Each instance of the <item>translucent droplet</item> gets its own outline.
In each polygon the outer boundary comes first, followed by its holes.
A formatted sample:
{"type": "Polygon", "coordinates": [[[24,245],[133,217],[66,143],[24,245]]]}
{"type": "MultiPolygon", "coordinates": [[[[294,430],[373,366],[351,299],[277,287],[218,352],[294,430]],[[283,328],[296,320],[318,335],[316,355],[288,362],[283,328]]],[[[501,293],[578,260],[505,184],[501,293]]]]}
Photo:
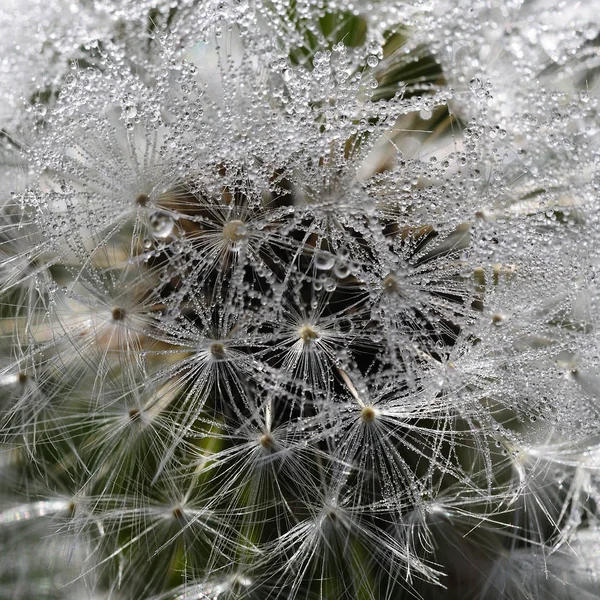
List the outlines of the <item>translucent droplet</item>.
{"type": "Polygon", "coordinates": [[[323,287],[326,292],[333,292],[336,288],[336,281],[329,277],[324,279],[323,283],[323,287]]]}
{"type": "Polygon", "coordinates": [[[327,270],[333,267],[335,261],[335,257],[331,254],[327,252],[318,251],[315,255],[314,260],[315,267],[320,270],[327,270]]]}
{"type": "Polygon", "coordinates": [[[334,267],[333,272],[338,278],[343,279],[350,275],[350,267],[346,262],[342,261],[336,261],[334,267]]]}
{"type": "Polygon", "coordinates": [[[34,105],[33,109],[35,114],[38,116],[42,117],[46,115],[47,111],[47,107],[44,105],[39,103],[34,105]]]}
{"type": "Polygon", "coordinates": [[[128,104],[123,107],[123,111],[122,112],[123,118],[128,119],[132,119],[136,117],[138,113],[137,109],[135,105],[128,104]]]}
{"type": "Polygon", "coordinates": [[[375,67],[378,65],[379,61],[378,57],[374,55],[372,55],[367,58],[367,65],[370,67],[375,67]]]}
{"type": "Polygon", "coordinates": [[[164,239],[170,236],[174,228],[174,222],[169,214],[162,212],[156,212],[151,215],[149,219],[150,227],[153,237],[164,239]]]}
{"type": "Polygon", "coordinates": [[[482,88],[483,84],[481,79],[476,77],[477,78],[472,78],[469,83],[469,86],[472,91],[476,91],[482,88]]]}

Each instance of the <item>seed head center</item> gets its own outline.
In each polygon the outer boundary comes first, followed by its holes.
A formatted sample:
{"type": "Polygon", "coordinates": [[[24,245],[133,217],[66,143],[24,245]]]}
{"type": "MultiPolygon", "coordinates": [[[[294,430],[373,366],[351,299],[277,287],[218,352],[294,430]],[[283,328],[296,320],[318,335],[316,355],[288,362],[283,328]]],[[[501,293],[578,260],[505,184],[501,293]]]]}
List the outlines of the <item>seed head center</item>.
{"type": "Polygon", "coordinates": [[[299,338],[306,344],[318,339],[320,337],[318,333],[314,328],[309,325],[304,325],[299,331],[299,338]]]}
{"type": "Polygon", "coordinates": [[[361,411],[361,417],[364,422],[370,422],[374,421],[376,414],[374,409],[370,406],[364,406],[361,411]]]}
{"type": "Polygon", "coordinates": [[[222,343],[218,342],[216,342],[211,344],[210,349],[210,353],[216,358],[223,358],[225,355],[225,349],[222,343]]]}
{"type": "Polygon", "coordinates": [[[393,274],[389,274],[383,279],[382,284],[383,290],[388,293],[392,293],[398,291],[398,283],[396,278],[393,274]]]}
{"type": "Polygon", "coordinates": [[[247,232],[245,224],[240,220],[233,220],[226,223],[223,228],[223,238],[228,241],[234,242],[242,240],[247,237],[247,232]]]}
{"type": "Polygon", "coordinates": [[[124,320],[126,316],[126,312],[124,309],[116,307],[112,311],[112,318],[115,322],[124,320]]]}
{"type": "Polygon", "coordinates": [[[136,408],[130,408],[128,412],[129,419],[132,421],[137,421],[140,417],[140,413],[138,409],[136,408]]]}
{"type": "Polygon", "coordinates": [[[274,446],[274,441],[273,437],[269,434],[265,434],[260,437],[259,442],[262,447],[266,449],[270,449],[274,446]]]}

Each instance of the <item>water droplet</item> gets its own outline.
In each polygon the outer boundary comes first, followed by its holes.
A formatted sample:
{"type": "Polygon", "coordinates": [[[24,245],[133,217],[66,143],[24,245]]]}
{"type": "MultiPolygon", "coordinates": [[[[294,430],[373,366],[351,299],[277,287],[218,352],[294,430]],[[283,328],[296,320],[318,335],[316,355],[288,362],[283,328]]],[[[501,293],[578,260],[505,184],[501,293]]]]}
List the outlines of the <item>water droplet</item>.
{"type": "Polygon", "coordinates": [[[333,279],[328,277],[323,280],[323,286],[325,291],[328,292],[333,292],[336,288],[336,283],[333,279]]]}
{"type": "Polygon", "coordinates": [[[476,91],[482,88],[482,82],[480,78],[472,78],[469,83],[469,86],[472,91],[476,91]]]}
{"type": "Polygon", "coordinates": [[[335,257],[330,253],[321,251],[315,252],[314,263],[316,268],[320,270],[327,270],[333,267],[335,261],[335,257]]]}
{"type": "Polygon", "coordinates": [[[162,212],[157,212],[150,215],[149,220],[150,227],[153,237],[164,239],[170,236],[174,228],[174,222],[169,214],[162,212]]]}
{"type": "Polygon", "coordinates": [[[132,104],[126,104],[123,108],[122,115],[124,119],[132,119],[136,117],[138,113],[136,106],[132,104]]]}
{"type": "Polygon", "coordinates": [[[333,272],[338,278],[343,279],[350,275],[350,269],[347,263],[343,261],[336,261],[334,267],[333,272]]]}

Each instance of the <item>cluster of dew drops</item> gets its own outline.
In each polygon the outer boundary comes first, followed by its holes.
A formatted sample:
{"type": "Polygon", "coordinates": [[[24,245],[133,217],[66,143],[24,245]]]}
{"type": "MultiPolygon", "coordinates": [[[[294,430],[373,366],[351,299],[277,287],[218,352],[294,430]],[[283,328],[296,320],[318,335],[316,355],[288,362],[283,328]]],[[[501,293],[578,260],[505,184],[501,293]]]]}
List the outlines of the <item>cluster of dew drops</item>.
{"type": "MultiPolygon", "coordinates": [[[[547,524],[524,523],[510,509],[529,493],[523,470],[532,443],[555,431],[593,433],[597,413],[588,393],[594,382],[574,368],[576,341],[590,355],[593,343],[575,316],[588,292],[579,276],[577,293],[564,284],[569,269],[582,256],[572,240],[596,235],[577,207],[557,208],[568,184],[583,195],[597,185],[571,178],[569,156],[592,162],[577,123],[596,110],[585,91],[566,108],[563,95],[547,96],[551,117],[542,122],[529,105],[514,117],[522,128],[517,134],[492,120],[493,85],[480,76],[454,76],[455,93],[430,54],[404,31],[386,39],[407,49],[394,52],[381,43],[386,22],[350,44],[365,23],[347,11],[338,20],[324,10],[313,23],[261,4],[256,13],[242,0],[156,35],[156,53],[131,70],[146,46],[139,39],[125,52],[115,43],[89,43],[86,60],[75,61],[51,109],[38,98],[29,108],[37,139],[24,154],[36,183],[8,202],[2,232],[2,290],[14,311],[4,318],[12,343],[2,382],[13,386],[2,421],[4,443],[24,448],[23,456],[45,474],[48,498],[69,497],[68,510],[56,499],[60,530],[89,537],[98,557],[99,586],[150,596],[191,578],[238,598],[270,585],[270,597],[312,597],[327,578],[334,593],[401,594],[411,573],[435,585],[442,576],[430,535],[438,515],[470,528],[486,510],[495,517],[480,527],[514,527],[527,547],[547,544],[563,521],[583,523],[577,507],[543,507],[547,524]],[[343,550],[360,548],[370,556],[347,587],[343,550]],[[285,45],[257,32],[268,15],[289,34],[285,45]],[[182,53],[176,44],[195,35],[205,40],[182,53]],[[569,399],[563,406],[547,398],[558,389],[569,399]],[[527,139],[536,141],[535,151],[514,150],[527,139]],[[541,241],[532,260],[522,247],[541,241]],[[351,16],[354,28],[332,41],[351,16]]],[[[560,466],[560,498],[574,473],[560,466]]],[[[490,553],[502,556],[502,542],[492,541],[490,553]]]]}

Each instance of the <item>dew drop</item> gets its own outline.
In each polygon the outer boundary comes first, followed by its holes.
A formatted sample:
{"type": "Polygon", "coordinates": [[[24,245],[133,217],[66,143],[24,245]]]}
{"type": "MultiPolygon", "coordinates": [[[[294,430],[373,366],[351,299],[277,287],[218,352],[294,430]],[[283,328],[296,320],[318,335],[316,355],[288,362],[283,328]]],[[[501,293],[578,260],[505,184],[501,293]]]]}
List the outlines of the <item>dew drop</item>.
{"type": "Polygon", "coordinates": [[[169,237],[173,231],[174,227],[174,221],[167,213],[161,212],[156,212],[151,215],[149,219],[150,227],[153,236],[157,238],[164,239],[169,237]]]}
{"type": "Polygon", "coordinates": [[[351,271],[349,266],[346,262],[342,261],[336,261],[334,267],[333,272],[338,278],[343,279],[349,276],[351,271]]]}
{"type": "Polygon", "coordinates": [[[325,252],[320,251],[315,254],[314,263],[316,268],[320,270],[327,270],[333,267],[335,262],[335,258],[331,253],[325,252]]]}
{"type": "Polygon", "coordinates": [[[132,119],[136,117],[138,113],[136,106],[131,104],[126,104],[123,108],[122,114],[124,119],[132,119]]]}
{"type": "Polygon", "coordinates": [[[331,278],[328,277],[323,280],[323,287],[326,292],[331,292],[335,291],[336,287],[336,281],[331,278]]]}

